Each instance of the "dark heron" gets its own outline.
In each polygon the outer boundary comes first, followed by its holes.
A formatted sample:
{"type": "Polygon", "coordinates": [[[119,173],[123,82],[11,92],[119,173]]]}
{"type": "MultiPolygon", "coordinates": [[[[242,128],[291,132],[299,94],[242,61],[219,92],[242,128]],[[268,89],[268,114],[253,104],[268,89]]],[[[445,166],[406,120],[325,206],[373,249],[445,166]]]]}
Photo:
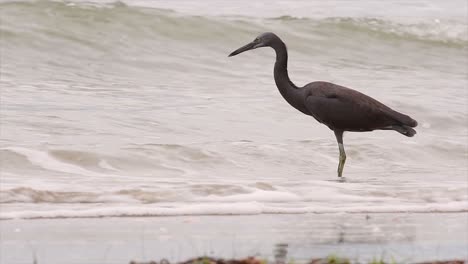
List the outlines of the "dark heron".
{"type": "Polygon", "coordinates": [[[339,147],[339,154],[338,177],[342,177],[346,156],[343,144],[343,131],[361,132],[377,130],[394,130],[406,136],[411,137],[417,133],[412,127],[417,127],[417,122],[408,116],[393,110],[385,105],[374,99],[357,91],[328,82],[318,81],[310,83],[302,87],[298,87],[292,83],[288,76],[287,67],[288,57],[286,45],[280,38],[273,33],[268,32],[260,35],[252,42],[232,52],[229,57],[234,56],[242,52],[262,47],[270,47],[274,49],[276,53],[276,60],[274,68],[274,77],[276,85],[284,99],[292,106],[304,114],[312,116],[319,122],[324,124],[334,131],[339,147]]]}

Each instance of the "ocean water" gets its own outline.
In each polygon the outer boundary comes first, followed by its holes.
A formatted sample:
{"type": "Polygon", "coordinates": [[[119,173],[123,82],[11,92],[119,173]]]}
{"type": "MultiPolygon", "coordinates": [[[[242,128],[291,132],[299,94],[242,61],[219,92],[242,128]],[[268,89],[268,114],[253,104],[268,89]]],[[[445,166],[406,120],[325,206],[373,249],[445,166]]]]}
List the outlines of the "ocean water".
{"type": "Polygon", "coordinates": [[[0,1],[0,82],[1,86],[0,133],[1,172],[0,177],[0,219],[31,218],[117,217],[126,216],[281,214],[317,213],[468,212],[468,169],[467,66],[468,22],[466,1],[419,0],[415,1],[234,1],[153,1],[131,0],[117,2],[97,1],[0,1]],[[416,137],[408,138],[391,131],[345,134],[344,140],[348,158],[344,171],[345,183],[337,180],[338,148],[332,131],[289,106],[281,97],[273,81],[274,52],[270,49],[258,49],[228,59],[228,54],[266,31],[273,31],[283,38],[289,49],[289,71],[291,79],[300,86],[315,80],[329,81],[356,89],[419,121],[416,137]]]}

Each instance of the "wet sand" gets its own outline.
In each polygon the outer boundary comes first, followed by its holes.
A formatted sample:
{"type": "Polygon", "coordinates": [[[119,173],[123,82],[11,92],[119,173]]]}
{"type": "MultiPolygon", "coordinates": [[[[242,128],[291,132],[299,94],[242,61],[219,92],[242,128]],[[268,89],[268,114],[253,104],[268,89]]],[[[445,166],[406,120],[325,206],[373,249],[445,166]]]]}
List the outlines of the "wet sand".
{"type": "Polygon", "coordinates": [[[419,261],[457,259],[468,259],[468,213],[458,213],[436,214],[432,213],[414,214],[307,214],[285,215],[215,216],[143,217],[51,219],[21,220],[5,220],[0,222],[1,244],[0,262],[9,264],[32,263],[35,255],[38,263],[128,263],[132,260],[145,261],[166,258],[172,262],[203,255],[229,258],[251,256],[273,258],[273,252],[277,244],[287,244],[288,258],[297,261],[337,254],[356,260],[365,261],[377,257],[406,263],[419,261]]]}

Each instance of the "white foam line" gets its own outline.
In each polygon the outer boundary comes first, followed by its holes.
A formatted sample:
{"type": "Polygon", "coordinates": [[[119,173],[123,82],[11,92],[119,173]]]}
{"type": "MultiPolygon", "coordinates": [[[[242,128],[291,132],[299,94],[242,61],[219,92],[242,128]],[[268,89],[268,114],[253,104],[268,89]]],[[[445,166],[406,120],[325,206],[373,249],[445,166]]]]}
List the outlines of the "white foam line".
{"type": "Polygon", "coordinates": [[[209,195],[210,196],[196,198],[195,200],[199,201],[214,202],[247,202],[251,201],[262,202],[280,202],[295,201],[299,201],[302,199],[297,195],[292,193],[281,191],[272,191],[260,190],[256,190],[251,193],[228,195],[229,196],[209,195]]]}
{"type": "Polygon", "coordinates": [[[468,202],[454,202],[445,204],[441,204],[380,206],[376,206],[334,207],[315,207],[287,208],[268,206],[255,202],[247,203],[217,203],[190,205],[183,205],[179,207],[152,207],[139,205],[139,207],[129,207],[129,206],[98,208],[79,210],[71,210],[65,209],[61,210],[39,211],[3,212],[0,215],[0,220],[17,219],[63,218],[89,218],[112,217],[146,217],[169,216],[198,215],[245,215],[268,214],[298,214],[317,213],[321,214],[334,213],[453,213],[468,212],[468,202]]]}
{"type": "Polygon", "coordinates": [[[41,167],[48,170],[56,171],[74,174],[78,174],[86,176],[97,176],[101,177],[103,176],[107,177],[112,175],[98,173],[96,172],[84,169],[78,166],[62,162],[50,156],[47,152],[36,150],[19,147],[8,147],[3,149],[9,150],[17,153],[26,157],[31,163],[41,167]]]}
{"type": "Polygon", "coordinates": [[[226,203],[224,204],[203,204],[183,206],[175,208],[159,207],[149,207],[145,208],[137,207],[129,207],[99,208],[80,210],[64,210],[42,211],[29,211],[2,213],[0,215],[0,219],[17,219],[58,218],[87,218],[110,217],[131,217],[154,216],[169,216],[192,215],[237,215],[262,214],[262,205],[258,203],[226,203]]]}
{"type": "Polygon", "coordinates": [[[99,163],[98,165],[102,168],[104,169],[116,171],[120,171],[119,170],[109,164],[106,160],[102,159],[99,163]]]}
{"type": "Polygon", "coordinates": [[[394,205],[372,206],[359,206],[337,207],[323,207],[325,206],[318,207],[296,208],[285,208],[265,207],[263,213],[280,214],[290,214],[313,213],[439,213],[462,212],[468,212],[468,202],[451,202],[453,203],[441,204],[411,205],[394,205]]]}

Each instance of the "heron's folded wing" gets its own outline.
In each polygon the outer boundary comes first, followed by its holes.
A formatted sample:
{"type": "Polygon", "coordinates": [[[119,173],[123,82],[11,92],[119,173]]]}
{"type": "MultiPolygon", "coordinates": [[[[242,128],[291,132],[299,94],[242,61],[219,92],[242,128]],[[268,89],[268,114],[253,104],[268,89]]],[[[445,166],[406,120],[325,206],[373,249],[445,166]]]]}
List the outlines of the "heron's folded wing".
{"type": "Polygon", "coordinates": [[[371,104],[361,103],[345,98],[339,94],[333,93],[325,95],[311,95],[306,98],[305,105],[311,115],[320,122],[325,124],[333,129],[340,129],[362,131],[370,130],[387,125],[390,121],[380,108],[375,107],[371,104]]]}

